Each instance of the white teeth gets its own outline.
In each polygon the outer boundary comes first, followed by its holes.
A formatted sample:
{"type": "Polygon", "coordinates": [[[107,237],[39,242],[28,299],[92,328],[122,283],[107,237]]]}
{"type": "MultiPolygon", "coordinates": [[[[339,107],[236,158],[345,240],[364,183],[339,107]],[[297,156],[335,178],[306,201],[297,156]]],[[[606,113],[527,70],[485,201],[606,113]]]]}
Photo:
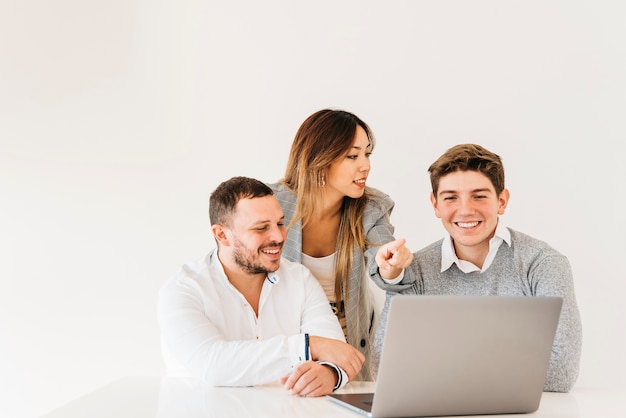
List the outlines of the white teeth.
{"type": "Polygon", "coordinates": [[[279,250],[263,250],[263,252],[271,254],[278,254],[279,252],[279,250]]]}
{"type": "Polygon", "coordinates": [[[365,180],[356,180],[353,182],[357,183],[362,184],[360,183],[365,183],[365,180]]]}
{"type": "Polygon", "coordinates": [[[477,221],[473,221],[475,222],[458,222],[457,225],[462,228],[471,228],[476,226],[480,223],[477,221]]]}

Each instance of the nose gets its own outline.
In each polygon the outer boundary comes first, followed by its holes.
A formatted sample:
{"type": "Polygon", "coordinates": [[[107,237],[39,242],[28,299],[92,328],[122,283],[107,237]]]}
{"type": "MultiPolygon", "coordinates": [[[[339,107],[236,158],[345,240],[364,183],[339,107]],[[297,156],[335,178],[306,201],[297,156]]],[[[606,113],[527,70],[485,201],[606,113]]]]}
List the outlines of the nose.
{"type": "Polygon", "coordinates": [[[275,227],[271,228],[270,235],[270,239],[273,241],[283,243],[286,239],[287,234],[286,231],[286,227],[283,225],[275,225],[275,227]]]}
{"type": "Polygon", "coordinates": [[[460,199],[459,208],[459,212],[464,215],[471,214],[473,214],[473,207],[471,199],[467,198],[462,198],[460,199]]]}
{"type": "Polygon", "coordinates": [[[360,170],[362,172],[369,172],[371,167],[369,158],[365,157],[362,161],[361,163],[360,170]]]}

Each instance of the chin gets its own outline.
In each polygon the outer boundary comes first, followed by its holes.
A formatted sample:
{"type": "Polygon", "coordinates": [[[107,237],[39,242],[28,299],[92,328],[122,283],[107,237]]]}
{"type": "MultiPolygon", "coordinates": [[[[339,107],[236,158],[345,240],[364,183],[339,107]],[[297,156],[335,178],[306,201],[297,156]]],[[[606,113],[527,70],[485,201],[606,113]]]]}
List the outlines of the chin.
{"type": "Polygon", "coordinates": [[[280,266],[280,262],[278,261],[274,263],[273,263],[269,266],[267,266],[267,272],[272,273],[278,270],[280,266]]]}

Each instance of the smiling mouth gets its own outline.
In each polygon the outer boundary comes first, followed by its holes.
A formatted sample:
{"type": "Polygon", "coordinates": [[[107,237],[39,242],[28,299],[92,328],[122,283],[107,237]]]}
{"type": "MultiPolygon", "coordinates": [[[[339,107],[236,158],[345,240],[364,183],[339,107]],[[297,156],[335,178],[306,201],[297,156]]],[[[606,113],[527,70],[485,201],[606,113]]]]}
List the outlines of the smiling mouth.
{"type": "Polygon", "coordinates": [[[366,183],[366,179],[358,179],[360,180],[356,180],[353,182],[359,185],[364,185],[366,183]]]}
{"type": "Polygon", "coordinates": [[[471,222],[456,222],[455,224],[461,228],[468,229],[474,228],[474,227],[478,226],[480,222],[478,221],[475,221],[471,222]]]}
{"type": "Polygon", "coordinates": [[[275,255],[279,253],[280,253],[280,248],[279,248],[275,250],[261,250],[261,252],[266,254],[275,255]]]}
{"type": "Polygon", "coordinates": [[[282,249],[282,245],[278,244],[273,244],[273,245],[263,248],[260,249],[260,252],[270,255],[276,255],[280,254],[282,249]]]}

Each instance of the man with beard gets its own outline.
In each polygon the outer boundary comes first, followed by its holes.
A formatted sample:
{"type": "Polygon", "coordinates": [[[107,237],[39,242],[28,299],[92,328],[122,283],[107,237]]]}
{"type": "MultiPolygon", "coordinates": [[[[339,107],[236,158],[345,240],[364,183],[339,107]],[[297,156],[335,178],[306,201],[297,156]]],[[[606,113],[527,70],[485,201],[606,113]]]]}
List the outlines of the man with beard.
{"type": "Polygon", "coordinates": [[[245,177],[235,177],[220,184],[210,197],[209,212],[212,232],[218,246],[202,259],[185,265],[161,288],[159,295],[159,318],[163,353],[168,375],[195,376],[213,386],[249,386],[278,381],[292,394],[302,396],[323,396],[343,386],[359,372],[364,360],[360,352],[345,342],[344,334],[320,284],[305,266],[280,258],[287,234],[282,210],[271,189],[260,181],[245,177]]]}

